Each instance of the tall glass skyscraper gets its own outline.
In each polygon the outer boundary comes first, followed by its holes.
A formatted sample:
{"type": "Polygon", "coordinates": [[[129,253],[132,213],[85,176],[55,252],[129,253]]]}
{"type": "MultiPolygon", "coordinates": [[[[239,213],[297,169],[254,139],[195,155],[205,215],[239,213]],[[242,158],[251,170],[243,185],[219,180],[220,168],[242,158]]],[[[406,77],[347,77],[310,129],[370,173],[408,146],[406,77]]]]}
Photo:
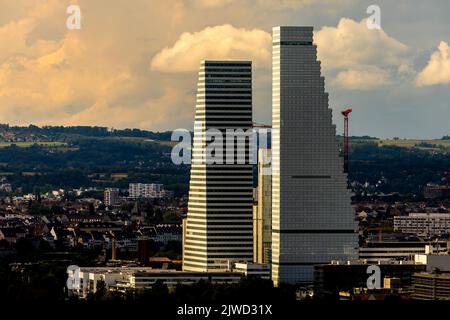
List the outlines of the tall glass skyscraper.
{"type": "Polygon", "coordinates": [[[183,260],[183,270],[192,271],[210,271],[227,270],[231,261],[252,261],[253,255],[252,228],[253,178],[250,136],[252,128],[252,85],[251,62],[227,61],[203,61],[200,66],[196,107],[188,209],[183,260]],[[223,134],[224,150],[207,151],[213,144],[220,146],[220,139],[211,138],[218,133],[223,134]],[[224,160],[212,163],[212,158],[224,160]],[[236,131],[232,136],[230,131],[236,131]]]}
{"type": "Polygon", "coordinates": [[[326,263],[333,259],[356,259],[357,238],[355,217],[351,202],[351,192],[347,187],[347,176],[343,170],[343,160],[339,155],[335,126],[332,123],[332,112],[328,105],[328,95],[324,89],[324,79],[321,75],[321,66],[317,58],[317,49],[313,42],[313,27],[274,27],[273,32],[272,118],[273,123],[272,154],[272,278],[276,285],[280,283],[312,283],[314,264],[326,263]]]}

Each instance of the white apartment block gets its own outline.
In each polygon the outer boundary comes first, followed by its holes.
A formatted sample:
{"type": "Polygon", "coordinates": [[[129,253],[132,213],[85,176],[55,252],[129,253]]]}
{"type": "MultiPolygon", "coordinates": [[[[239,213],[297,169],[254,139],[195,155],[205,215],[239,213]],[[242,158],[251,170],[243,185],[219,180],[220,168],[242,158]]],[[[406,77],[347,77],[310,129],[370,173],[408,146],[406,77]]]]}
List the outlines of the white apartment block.
{"type": "Polygon", "coordinates": [[[159,184],[151,183],[153,184],[135,183],[129,183],[129,196],[131,199],[148,198],[158,198],[171,197],[172,193],[164,189],[164,184],[159,184]]]}
{"type": "Polygon", "coordinates": [[[119,189],[117,188],[106,188],[104,192],[104,203],[107,207],[116,205],[119,201],[119,189]]]}
{"type": "Polygon", "coordinates": [[[411,213],[407,216],[394,216],[394,230],[404,233],[413,233],[422,236],[430,236],[443,234],[450,233],[450,213],[411,213]]]}

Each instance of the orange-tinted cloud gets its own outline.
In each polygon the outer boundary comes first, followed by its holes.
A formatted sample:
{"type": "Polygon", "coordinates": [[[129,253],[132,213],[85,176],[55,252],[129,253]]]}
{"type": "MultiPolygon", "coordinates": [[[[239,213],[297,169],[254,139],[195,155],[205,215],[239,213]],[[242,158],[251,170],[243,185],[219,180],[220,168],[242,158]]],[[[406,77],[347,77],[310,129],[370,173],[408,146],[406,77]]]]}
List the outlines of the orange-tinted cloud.
{"type": "Polygon", "coordinates": [[[271,60],[271,35],[267,32],[256,29],[249,30],[242,28],[236,28],[231,25],[222,25],[220,26],[208,27],[198,32],[192,33],[184,33],[180,36],[172,47],[166,47],[155,55],[152,60],[150,65],[152,70],[167,72],[194,71],[198,70],[201,60],[252,60],[255,67],[269,67],[271,60]]]}
{"type": "Polygon", "coordinates": [[[450,84],[450,49],[448,43],[442,40],[439,45],[437,50],[431,56],[426,67],[417,75],[416,80],[416,86],[427,86],[439,84],[450,84]]]}

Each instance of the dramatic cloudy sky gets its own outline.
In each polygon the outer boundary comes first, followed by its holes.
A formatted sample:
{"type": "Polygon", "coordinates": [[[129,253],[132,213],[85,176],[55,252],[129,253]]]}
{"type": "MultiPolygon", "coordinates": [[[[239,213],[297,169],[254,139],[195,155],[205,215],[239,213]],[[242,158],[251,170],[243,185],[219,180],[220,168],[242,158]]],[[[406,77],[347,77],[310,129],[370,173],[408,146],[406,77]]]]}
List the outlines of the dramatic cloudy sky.
{"type": "Polygon", "coordinates": [[[351,133],[357,135],[392,136],[430,138],[450,134],[450,0],[370,0],[126,0],[0,0],[0,123],[50,125],[98,125],[118,128],[135,127],[152,130],[169,130],[182,127],[192,129],[198,66],[201,59],[251,59],[254,63],[254,108],[256,122],[271,122],[271,27],[277,25],[312,25],[315,29],[315,37],[338,132],[342,131],[340,112],[345,106],[352,106],[351,133]],[[66,29],[67,6],[78,3],[82,12],[81,30],[66,29]],[[381,7],[381,30],[370,30],[366,28],[367,8],[372,3],[381,7]]]}

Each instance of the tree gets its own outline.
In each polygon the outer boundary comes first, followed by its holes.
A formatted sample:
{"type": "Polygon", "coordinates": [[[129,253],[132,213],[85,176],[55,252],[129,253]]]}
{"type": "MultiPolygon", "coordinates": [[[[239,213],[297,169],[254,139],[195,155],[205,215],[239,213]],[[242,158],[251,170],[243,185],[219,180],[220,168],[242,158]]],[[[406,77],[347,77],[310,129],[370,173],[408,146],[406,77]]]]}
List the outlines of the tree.
{"type": "Polygon", "coordinates": [[[15,246],[17,251],[18,258],[21,260],[25,261],[31,258],[36,252],[36,251],[32,244],[30,240],[25,238],[21,238],[19,239],[18,239],[15,246]]]}

